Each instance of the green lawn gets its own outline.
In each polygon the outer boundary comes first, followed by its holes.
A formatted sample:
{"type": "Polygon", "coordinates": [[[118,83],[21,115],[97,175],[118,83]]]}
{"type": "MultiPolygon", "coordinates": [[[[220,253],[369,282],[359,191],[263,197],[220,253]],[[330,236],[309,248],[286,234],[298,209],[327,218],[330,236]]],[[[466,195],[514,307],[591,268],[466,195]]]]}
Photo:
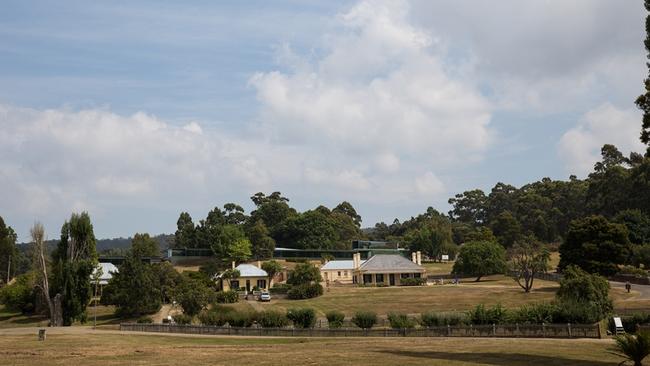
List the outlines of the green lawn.
{"type": "Polygon", "coordinates": [[[38,342],[35,333],[27,335],[0,335],[0,357],[2,364],[19,366],[28,365],[83,365],[94,364],[118,366],[123,365],[238,365],[249,362],[259,365],[371,365],[375,366],[394,365],[470,366],[485,365],[605,366],[617,364],[621,360],[607,352],[613,343],[609,340],[490,339],[446,338],[413,339],[395,338],[352,338],[314,339],[215,337],[200,337],[124,334],[118,334],[99,331],[86,334],[57,334],[52,330],[45,342],[38,342]]]}

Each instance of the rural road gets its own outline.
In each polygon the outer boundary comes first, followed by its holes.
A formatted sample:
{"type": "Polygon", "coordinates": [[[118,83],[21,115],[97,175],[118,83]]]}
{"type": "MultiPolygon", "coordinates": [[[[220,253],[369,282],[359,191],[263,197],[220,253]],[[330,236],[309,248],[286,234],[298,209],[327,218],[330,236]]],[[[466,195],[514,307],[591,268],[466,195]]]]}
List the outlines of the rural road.
{"type": "MultiPolygon", "coordinates": [[[[650,300],[650,285],[644,285],[632,284],[631,291],[633,293],[637,293],[640,295],[629,300],[650,300]]],[[[610,281],[611,288],[622,288],[625,292],[625,282],[620,282],[610,281]]]]}

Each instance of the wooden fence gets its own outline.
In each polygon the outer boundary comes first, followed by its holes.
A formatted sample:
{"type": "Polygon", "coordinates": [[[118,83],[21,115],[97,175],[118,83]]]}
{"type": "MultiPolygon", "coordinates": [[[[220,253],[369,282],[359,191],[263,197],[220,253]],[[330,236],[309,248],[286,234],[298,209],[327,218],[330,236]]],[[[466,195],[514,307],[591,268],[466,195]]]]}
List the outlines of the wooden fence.
{"type": "Polygon", "coordinates": [[[496,325],[454,326],[405,329],[374,329],[344,328],[340,329],[314,328],[310,329],[290,328],[266,328],[256,327],[244,328],[224,326],[187,325],[149,324],[124,323],[119,325],[121,331],[155,332],[212,335],[265,336],[300,337],[495,337],[518,338],[600,338],[599,324],[582,324],[496,325]]]}

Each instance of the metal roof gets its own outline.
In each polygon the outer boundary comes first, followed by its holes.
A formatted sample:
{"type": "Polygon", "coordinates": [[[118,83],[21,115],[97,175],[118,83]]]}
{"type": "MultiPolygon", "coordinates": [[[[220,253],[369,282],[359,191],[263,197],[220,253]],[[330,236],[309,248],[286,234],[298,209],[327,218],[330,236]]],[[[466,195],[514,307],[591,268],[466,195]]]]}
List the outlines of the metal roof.
{"type": "Polygon", "coordinates": [[[420,266],[400,255],[390,254],[378,254],[365,261],[360,267],[360,271],[371,273],[385,273],[389,272],[402,273],[411,272],[409,273],[420,272],[425,272],[424,267],[420,266]]]}
{"type": "MultiPolygon", "coordinates": [[[[102,273],[99,279],[99,283],[100,285],[104,285],[108,283],[112,278],[112,274],[114,273],[118,273],[118,267],[111,263],[105,262],[100,262],[99,264],[99,268],[101,268],[102,273]]],[[[92,278],[96,275],[97,269],[98,268],[95,268],[91,277],[92,278]]]]}
{"type": "MultiPolygon", "coordinates": [[[[319,269],[324,270],[353,270],[354,268],[354,264],[353,260],[331,260],[325,264],[319,269]]],[[[365,263],[365,261],[360,261],[361,264],[365,263]]]]}
{"type": "Polygon", "coordinates": [[[240,278],[243,277],[268,277],[268,276],[267,272],[256,266],[249,264],[241,264],[236,267],[236,268],[240,273],[240,278]]]}

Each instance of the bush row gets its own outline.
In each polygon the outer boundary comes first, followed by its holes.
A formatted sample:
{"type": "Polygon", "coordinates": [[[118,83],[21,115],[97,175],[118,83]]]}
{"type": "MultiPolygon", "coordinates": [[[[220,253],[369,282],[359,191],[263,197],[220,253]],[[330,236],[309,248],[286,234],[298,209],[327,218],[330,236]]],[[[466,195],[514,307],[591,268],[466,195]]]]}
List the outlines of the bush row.
{"type": "Polygon", "coordinates": [[[428,279],[424,278],[420,277],[421,278],[406,278],[400,279],[400,285],[403,286],[421,286],[426,284],[427,280],[428,279]]]}
{"type": "Polygon", "coordinates": [[[318,283],[314,283],[308,284],[295,285],[288,289],[287,294],[288,299],[303,299],[314,298],[323,294],[323,287],[318,283]]]}

